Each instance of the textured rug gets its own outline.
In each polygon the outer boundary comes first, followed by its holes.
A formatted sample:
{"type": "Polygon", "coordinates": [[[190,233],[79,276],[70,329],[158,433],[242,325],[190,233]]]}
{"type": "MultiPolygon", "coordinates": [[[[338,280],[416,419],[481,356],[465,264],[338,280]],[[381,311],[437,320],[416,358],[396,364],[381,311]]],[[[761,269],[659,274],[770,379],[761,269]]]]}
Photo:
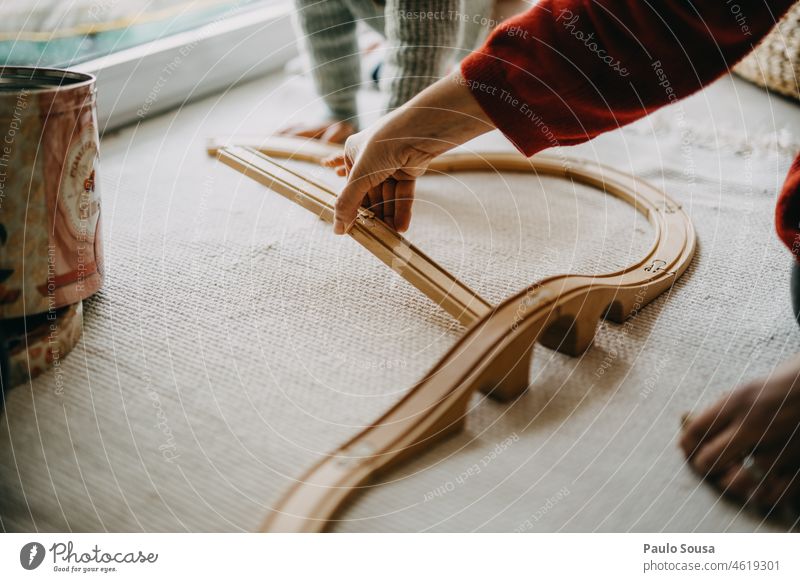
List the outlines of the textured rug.
{"type": "MultiPolygon", "coordinates": [[[[10,392],[0,430],[0,518],[5,531],[235,531],[256,529],[279,495],[316,458],[363,427],[403,394],[464,332],[455,321],[349,239],[337,238],[315,217],[204,156],[204,138],[218,134],[270,132],[279,121],[307,117],[319,106],[303,81],[273,77],[104,138],[102,185],[107,284],[86,306],[83,341],[56,370],[10,392]]],[[[742,380],[766,373],[800,347],[800,333],[792,318],[788,297],[789,257],[773,233],[773,203],[797,142],[776,118],[753,133],[716,124],[714,99],[732,95],[741,110],[775,111],[768,95],[728,80],[695,98],[693,107],[672,107],[632,127],[562,153],[615,165],[663,187],[689,211],[699,234],[699,251],[691,268],[675,287],[625,325],[601,324],[594,347],[576,359],[537,346],[528,394],[509,406],[474,396],[466,431],[386,477],[351,504],[335,531],[777,531],[788,525],[764,520],[723,500],[688,470],[676,446],[680,414],[703,407],[742,380]]],[[[493,302],[543,277],[568,271],[599,272],[631,263],[644,252],[653,234],[646,220],[626,205],[593,190],[553,179],[470,173],[421,179],[409,239],[493,302]]],[[[488,136],[475,149],[510,149],[499,136],[488,136]]],[[[319,168],[306,168],[334,184],[338,180],[319,168]]]]}

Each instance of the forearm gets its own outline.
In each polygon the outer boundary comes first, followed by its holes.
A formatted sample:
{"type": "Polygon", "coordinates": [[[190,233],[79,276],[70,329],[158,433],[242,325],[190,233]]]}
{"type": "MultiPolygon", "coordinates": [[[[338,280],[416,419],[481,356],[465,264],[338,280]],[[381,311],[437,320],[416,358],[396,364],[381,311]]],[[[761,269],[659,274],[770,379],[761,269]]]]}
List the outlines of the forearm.
{"type": "Polygon", "coordinates": [[[745,21],[731,11],[730,4],[722,0],[643,2],[639,0],[542,0],[533,9],[502,24],[479,51],[464,60],[462,74],[477,87],[482,83],[483,89],[472,92],[503,133],[527,155],[553,145],[572,145],[639,119],[658,108],[687,96],[721,76],[762,38],[795,0],[736,0],[745,21]]]}
{"type": "Polygon", "coordinates": [[[465,79],[456,71],[427,88],[410,101],[387,116],[375,139],[385,139],[398,140],[408,146],[434,157],[439,155],[495,128],[491,121],[472,94],[465,79]]]}
{"type": "Polygon", "coordinates": [[[360,80],[360,66],[355,19],[341,0],[296,0],[297,13],[300,24],[303,30],[312,65],[312,75],[318,93],[323,99],[333,117],[340,120],[347,120],[355,124],[357,112],[356,97],[360,80]]]}

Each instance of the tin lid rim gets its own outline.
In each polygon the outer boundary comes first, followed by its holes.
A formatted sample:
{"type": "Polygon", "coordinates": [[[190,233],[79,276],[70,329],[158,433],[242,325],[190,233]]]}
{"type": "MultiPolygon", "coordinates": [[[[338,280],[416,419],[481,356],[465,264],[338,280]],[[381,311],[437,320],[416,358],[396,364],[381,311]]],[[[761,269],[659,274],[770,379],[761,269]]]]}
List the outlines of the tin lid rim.
{"type": "MultiPolygon", "coordinates": [[[[2,79],[18,77],[20,81],[29,80],[35,84],[39,79],[50,86],[27,89],[29,93],[37,93],[78,89],[94,84],[97,78],[92,74],[66,69],[39,67],[17,66],[0,66],[0,92],[2,92],[2,79]]],[[[18,92],[23,91],[22,87],[18,92]]]]}

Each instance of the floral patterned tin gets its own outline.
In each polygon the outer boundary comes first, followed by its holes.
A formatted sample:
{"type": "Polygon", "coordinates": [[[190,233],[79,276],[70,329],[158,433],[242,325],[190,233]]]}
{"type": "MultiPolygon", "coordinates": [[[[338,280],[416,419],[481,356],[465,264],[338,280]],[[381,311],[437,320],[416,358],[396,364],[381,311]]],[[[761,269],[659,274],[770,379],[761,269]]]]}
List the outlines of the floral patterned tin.
{"type": "Polygon", "coordinates": [[[60,70],[19,67],[0,67],[0,319],[25,317],[50,311],[76,303],[96,292],[103,283],[102,246],[100,232],[100,199],[97,183],[99,141],[95,105],[95,79],[90,75],[60,70]]]}

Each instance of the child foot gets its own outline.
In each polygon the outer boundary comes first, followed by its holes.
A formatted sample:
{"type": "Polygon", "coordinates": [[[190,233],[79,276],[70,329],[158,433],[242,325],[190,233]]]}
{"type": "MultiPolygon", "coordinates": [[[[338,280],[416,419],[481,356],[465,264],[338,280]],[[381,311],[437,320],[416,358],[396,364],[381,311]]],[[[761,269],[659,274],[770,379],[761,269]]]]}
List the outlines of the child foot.
{"type": "Polygon", "coordinates": [[[346,121],[326,121],[324,122],[295,124],[283,128],[277,133],[280,135],[318,139],[325,142],[339,144],[343,144],[347,139],[357,131],[355,126],[346,121]]]}

